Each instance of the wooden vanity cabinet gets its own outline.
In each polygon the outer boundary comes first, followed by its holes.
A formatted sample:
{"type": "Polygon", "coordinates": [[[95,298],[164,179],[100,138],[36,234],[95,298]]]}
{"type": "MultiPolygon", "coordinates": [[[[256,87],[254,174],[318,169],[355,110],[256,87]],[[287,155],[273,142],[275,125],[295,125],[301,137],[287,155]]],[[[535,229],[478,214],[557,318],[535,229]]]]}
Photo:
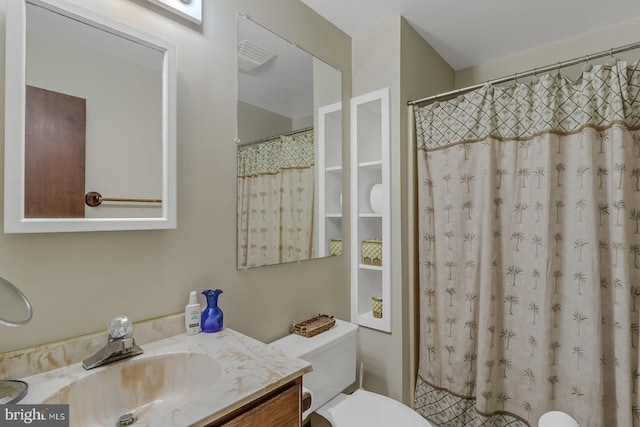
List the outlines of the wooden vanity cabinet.
{"type": "Polygon", "coordinates": [[[302,423],[301,417],[302,413],[302,378],[299,377],[294,380],[219,419],[207,425],[207,427],[301,427],[302,423]]]}

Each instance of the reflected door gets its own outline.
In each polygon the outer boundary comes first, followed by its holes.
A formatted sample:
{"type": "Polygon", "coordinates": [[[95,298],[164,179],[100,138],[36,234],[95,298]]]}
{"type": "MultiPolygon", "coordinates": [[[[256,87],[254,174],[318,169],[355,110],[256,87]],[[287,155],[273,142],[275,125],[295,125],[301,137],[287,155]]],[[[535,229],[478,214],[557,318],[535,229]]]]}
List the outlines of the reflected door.
{"type": "Polygon", "coordinates": [[[83,218],[85,214],[84,200],[85,186],[85,146],[86,124],[86,99],[72,96],[27,85],[26,91],[25,118],[25,218],[83,218]]]}

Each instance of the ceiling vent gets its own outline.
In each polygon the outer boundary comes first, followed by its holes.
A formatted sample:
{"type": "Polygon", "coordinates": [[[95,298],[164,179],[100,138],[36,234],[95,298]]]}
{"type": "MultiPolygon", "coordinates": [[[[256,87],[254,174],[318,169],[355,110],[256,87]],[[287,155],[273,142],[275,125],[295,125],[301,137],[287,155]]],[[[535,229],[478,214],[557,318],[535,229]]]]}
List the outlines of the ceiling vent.
{"type": "Polygon", "coordinates": [[[247,40],[245,40],[238,44],[238,68],[245,72],[249,72],[263,65],[275,57],[276,55],[247,40]]]}

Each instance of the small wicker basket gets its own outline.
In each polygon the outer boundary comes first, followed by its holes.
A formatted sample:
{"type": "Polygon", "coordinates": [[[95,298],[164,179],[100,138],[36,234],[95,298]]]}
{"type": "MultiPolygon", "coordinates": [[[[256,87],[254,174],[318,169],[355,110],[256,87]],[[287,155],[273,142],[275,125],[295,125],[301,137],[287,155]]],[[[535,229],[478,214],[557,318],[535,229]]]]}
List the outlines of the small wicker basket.
{"type": "Polygon", "coordinates": [[[383,302],[381,297],[375,296],[373,297],[372,298],[372,313],[374,318],[382,318],[383,302]]]}
{"type": "Polygon", "coordinates": [[[362,261],[364,265],[382,266],[382,239],[370,239],[362,241],[362,261]]]}
{"type": "Polygon", "coordinates": [[[342,239],[340,238],[332,238],[330,241],[329,247],[330,251],[330,255],[341,255],[342,253],[342,239]]]}
{"type": "Polygon", "coordinates": [[[291,333],[294,333],[306,337],[311,337],[328,330],[335,324],[335,320],[332,315],[320,314],[319,315],[307,320],[295,324],[291,324],[289,329],[291,333]]]}

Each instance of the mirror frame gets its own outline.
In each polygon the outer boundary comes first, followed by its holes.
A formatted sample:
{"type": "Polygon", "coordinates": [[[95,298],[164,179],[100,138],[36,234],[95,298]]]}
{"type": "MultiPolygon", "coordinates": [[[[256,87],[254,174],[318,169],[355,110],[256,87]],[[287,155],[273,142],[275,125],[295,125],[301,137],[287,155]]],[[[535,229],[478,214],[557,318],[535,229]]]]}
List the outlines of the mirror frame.
{"type": "Polygon", "coordinates": [[[173,44],[63,0],[7,0],[6,11],[5,110],[4,233],[31,233],[120,230],[170,229],[177,227],[176,138],[176,101],[177,71],[176,48],[173,44]],[[52,11],[159,51],[163,54],[162,74],[162,154],[162,216],[154,218],[24,218],[25,153],[24,149],[25,133],[26,40],[26,4],[32,4],[52,11]]]}

